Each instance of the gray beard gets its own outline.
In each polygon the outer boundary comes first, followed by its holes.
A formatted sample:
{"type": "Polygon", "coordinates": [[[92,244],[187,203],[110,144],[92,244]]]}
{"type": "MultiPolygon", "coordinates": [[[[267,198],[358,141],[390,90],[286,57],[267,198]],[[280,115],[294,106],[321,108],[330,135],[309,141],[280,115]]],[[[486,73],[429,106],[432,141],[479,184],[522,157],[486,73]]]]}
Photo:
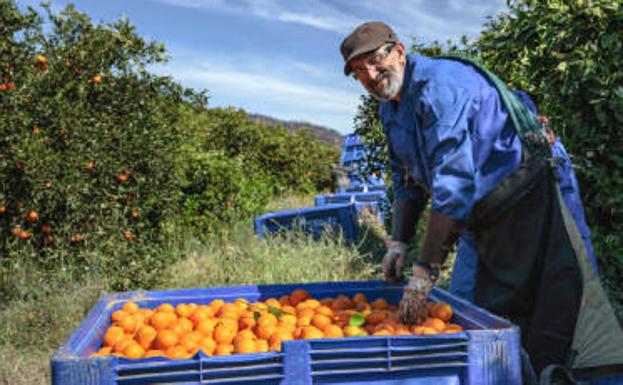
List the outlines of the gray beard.
{"type": "Polygon", "coordinates": [[[383,102],[388,101],[396,97],[400,91],[402,86],[403,80],[403,75],[397,71],[391,70],[387,70],[387,71],[379,75],[375,81],[377,83],[384,79],[387,79],[387,85],[381,89],[377,90],[370,91],[371,95],[378,100],[383,102]]]}

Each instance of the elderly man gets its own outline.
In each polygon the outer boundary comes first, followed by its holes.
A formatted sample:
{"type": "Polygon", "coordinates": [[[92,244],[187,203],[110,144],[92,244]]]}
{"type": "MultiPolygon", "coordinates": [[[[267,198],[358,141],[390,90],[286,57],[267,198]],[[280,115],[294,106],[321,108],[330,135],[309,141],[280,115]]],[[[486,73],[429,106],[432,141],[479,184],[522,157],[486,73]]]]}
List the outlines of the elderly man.
{"type": "MultiPolygon", "coordinates": [[[[514,94],[511,98],[518,113],[511,113],[505,103],[509,99],[474,62],[409,55],[390,27],[381,22],[369,22],[361,25],[345,38],[340,48],[345,62],[344,73],[353,77],[373,96],[380,101],[379,117],[387,138],[394,191],[392,234],[383,263],[386,278],[393,281],[401,279],[406,256],[420,216],[430,199],[430,214],[421,249],[401,303],[403,321],[415,322],[425,315],[426,298],[449,251],[458,240],[458,253],[452,280],[451,291],[515,322],[522,328],[522,340],[538,372],[547,364],[564,362],[568,357],[582,291],[581,278],[575,250],[565,237],[566,231],[559,204],[555,173],[551,172],[552,154],[563,154],[557,169],[559,178],[571,185],[575,180],[560,141],[543,140],[517,124],[517,114],[533,128],[536,120],[514,94]]],[[[576,189],[562,194],[572,205],[572,215],[583,236],[585,251],[596,268],[581,204],[576,189]]]]}

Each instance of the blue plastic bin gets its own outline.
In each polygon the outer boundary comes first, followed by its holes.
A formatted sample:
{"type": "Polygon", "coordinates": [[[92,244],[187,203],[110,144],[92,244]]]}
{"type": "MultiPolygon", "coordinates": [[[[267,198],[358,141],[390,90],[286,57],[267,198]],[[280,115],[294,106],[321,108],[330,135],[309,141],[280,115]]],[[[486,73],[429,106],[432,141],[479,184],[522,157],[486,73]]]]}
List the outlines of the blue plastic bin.
{"type": "Polygon", "coordinates": [[[334,194],[327,194],[317,195],[314,200],[316,206],[338,204],[355,203],[358,216],[366,206],[371,206],[381,221],[384,221],[384,208],[383,204],[387,199],[385,191],[377,191],[375,192],[340,193],[334,194]]]}
{"type": "Polygon", "coordinates": [[[281,352],[209,357],[200,352],[190,359],[172,360],[161,358],[130,360],[114,356],[88,358],[100,346],[106,329],[110,326],[110,315],[130,299],[143,307],[154,308],[166,302],[176,305],[180,303],[206,304],[218,298],[230,301],[240,298],[255,301],[288,294],[299,288],[305,289],[315,298],[320,299],[345,294],[351,296],[358,292],[364,293],[371,301],[379,297],[387,299],[390,303],[397,304],[402,294],[402,286],[389,284],[384,281],[332,282],[300,284],[246,286],[159,291],[139,291],[103,296],[77,329],[51,359],[53,385],[220,384],[261,385],[312,385],[316,384],[391,385],[439,384],[446,385],[521,385],[519,329],[506,321],[436,288],[431,293],[431,300],[448,302],[454,309],[453,322],[463,325],[463,333],[434,335],[359,337],[352,338],[284,341],[281,352]]]}
{"type": "Polygon", "coordinates": [[[361,143],[361,136],[359,135],[354,134],[344,135],[343,146],[344,148],[359,144],[361,143]]]}
{"type": "Polygon", "coordinates": [[[341,232],[346,240],[355,241],[358,235],[357,214],[354,202],[346,204],[340,204],[316,207],[312,207],[290,210],[286,210],[273,213],[267,213],[256,218],[254,224],[256,233],[261,239],[267,235],[277,233],[285,230],[300,229],[307,233],[311,234],[316,240],[329,230],[335,233],[341,232]]]}

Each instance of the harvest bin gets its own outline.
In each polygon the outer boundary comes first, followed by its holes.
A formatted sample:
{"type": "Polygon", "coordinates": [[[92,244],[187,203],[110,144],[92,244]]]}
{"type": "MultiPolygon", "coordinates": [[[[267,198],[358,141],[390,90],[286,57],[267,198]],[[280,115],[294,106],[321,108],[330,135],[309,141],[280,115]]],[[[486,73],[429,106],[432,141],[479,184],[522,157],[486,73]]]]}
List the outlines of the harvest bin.
{"type": "Polygon", "coordinates": [[[164,358],[155,358],[132,360],[112,356],[89,358],[100,346],[106,329],[110,326],[110,315],[130,299],[142,307],[154,308],[163,303],[189,303],[206,304],[217,298],[232,301],[240,297],[253,301],[286,295],[299,288],[307,290],[313,298],[320,299],[345,294],[351,296],[358,292],[364,293],[370,301],[382,297],[394,304],[398,303],[402,294],[402,286],[389,284],[384,281],[367,281],[363,282],[334,282],[246,286],[158,291],[138,291],[107,295],[101,298],[82,323],[51,359],[53,385],[201,384],[282,385],[340,384],[361,385],[419,385],[423,384],[460,385],[521,385],[519,329],[507,321],[457,298],[438,288],[433,289],[430,300],[448,302],[455,309],[452,322],[460,324],[466,331],[454,334],[362,337],[285,341],[280,352],[276,352],[208,357],[201,351],[191,359],[171,360],[164,358]]]}
{"type": "Polygon", "coordinates": [[[279,211],[277,212],[264,214],[256,218],[254,222],[255,233],[261,238],[274,233],[278,233],[285,230],[299,229],[310,234],[316,239],[320,238],[325,232],[329,231],[335,234],[341,232],[346,240],[355,241],[358,233],[357,214],[355,203],[347,203],[343,204],[339,204],[279,211]]]}

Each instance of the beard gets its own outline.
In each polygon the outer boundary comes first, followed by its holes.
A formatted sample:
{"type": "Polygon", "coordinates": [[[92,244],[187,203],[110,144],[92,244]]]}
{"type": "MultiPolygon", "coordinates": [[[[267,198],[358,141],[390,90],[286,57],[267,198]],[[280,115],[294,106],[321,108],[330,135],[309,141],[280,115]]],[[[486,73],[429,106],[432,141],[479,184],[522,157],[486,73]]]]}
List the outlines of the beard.
{"type": "Polygon", "coordinates": [[[374,80],[368,91],[377,100],[385,102],[395,98],[401,90],[404,76],[404,73],[394,68],[389,68],[378,75],[374,80]],[[380,84],[384,82],[384,85],[380,84]]]}

